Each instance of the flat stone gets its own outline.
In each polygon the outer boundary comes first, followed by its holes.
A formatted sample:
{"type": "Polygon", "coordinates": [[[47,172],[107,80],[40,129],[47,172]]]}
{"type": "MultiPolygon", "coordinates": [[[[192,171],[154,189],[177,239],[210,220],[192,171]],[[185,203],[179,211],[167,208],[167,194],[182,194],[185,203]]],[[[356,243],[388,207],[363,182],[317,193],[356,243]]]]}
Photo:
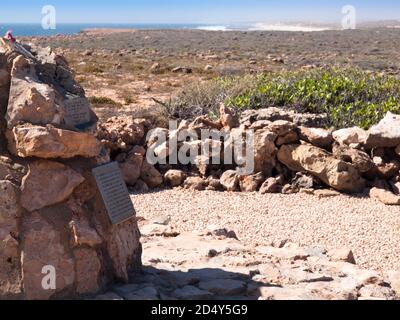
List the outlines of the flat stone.
{"type": "Polygon", "coordinates": [[[390,191],[378,188],[372,188],[369,193],[370,197],[381,202],[382,203],[386,205],[391,205],[395,206],[400,205],[400,196],[396,195],[390,191]]]}
{"type": "Polygon", "coordinates": [[[327,252],[327,256],[333,261],[341,261],[346,262],[352,264],[356,264],[356,263],[353,252],[351,250],[344,248],[340,249],[334,249],[330,250],[327,252]]]}
{"type": "Polygon", "coordinates": [[[395,292],[390,288],[382,286],[374,285],[366,285],[359,290],[360,297],[365,299],[366,298],[380,299],[389,300],[394,300],[395,292]]]}
{"type": "Polygon", "coordinates": [[[206,300],[210,299],[213,295],[210,292],[206,290],[202,290],[194,286],[187,286],[183,287],[176,290],[171,294],[175,297],[181,300],[206,300]]]}
{"type": "Polygon", "coordinates": [[[145,288],[138,290],[126,295],[126,300],[159,300],[158,293],[158,291],[153,287],[145,287],[145,288]]]}
{"type": "Polygon", "coordinates": [[[228,295],[232,296],[244,293],[246,290],[246,283],[242,281],[238,280],[226,279],[217,279],[210,281],[203,281],[199,283],[199,288],[213,293],[219,295],[228,295]]]}

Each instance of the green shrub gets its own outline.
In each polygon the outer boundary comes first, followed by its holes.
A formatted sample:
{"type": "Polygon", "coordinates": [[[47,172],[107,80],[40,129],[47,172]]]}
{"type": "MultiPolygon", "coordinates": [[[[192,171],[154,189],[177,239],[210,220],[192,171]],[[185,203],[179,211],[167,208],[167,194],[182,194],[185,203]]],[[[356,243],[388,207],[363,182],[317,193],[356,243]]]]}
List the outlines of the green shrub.
{"type": "Polygon", "coordinates": [[[393,76],[376,74],[356,69],[315,69],[311,71],[281,72],[241,77],[227,77],[213,80],[204,84],[191,85],[181,94],[167,104],[171,115],[181,118],[189,118],[201,114],[217,115],[218,105],[222,102],[229,106],[240,110],[266,108],[271,106],[292,108],[300,112],[327,113],[329,120],[329,125],[338,128],[356,125],[361,127],[367,128],[376,123],[389,111],[400,114],[400,81],[393,76]]]}
{"type": "Polygon", "coordinates": [[[121,104],[115,101],[110,98],[106,97],[100,97],[94,96],[89,98],[90,103],[97,105],[105,105],[119,107],[121,106],[121,104]]]}

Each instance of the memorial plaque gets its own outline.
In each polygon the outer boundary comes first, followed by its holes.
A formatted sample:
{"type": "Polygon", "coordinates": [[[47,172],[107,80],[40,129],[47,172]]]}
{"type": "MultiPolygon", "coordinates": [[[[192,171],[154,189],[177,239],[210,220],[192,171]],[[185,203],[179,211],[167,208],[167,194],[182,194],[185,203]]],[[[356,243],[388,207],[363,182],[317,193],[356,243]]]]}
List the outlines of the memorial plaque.
{"type": "Polygon", "coordinates": [[[92,171],[106,208],[108,214],[113,225],[114,224],[118,224],[131,218],[135,215],[135,211],[125,183],[122,176],[119,166],[117,162],[113,162],[93,169],[92,171]]]}
{"type": "Polygon", "coordinates": [[[83,97],[74,97],[67,99],[64,103],[65,117],[65,121],[68,126],[75,127],[81,125],[86,124],[90,122],[90,118],[89,103],[87,99],[83,97]]]}

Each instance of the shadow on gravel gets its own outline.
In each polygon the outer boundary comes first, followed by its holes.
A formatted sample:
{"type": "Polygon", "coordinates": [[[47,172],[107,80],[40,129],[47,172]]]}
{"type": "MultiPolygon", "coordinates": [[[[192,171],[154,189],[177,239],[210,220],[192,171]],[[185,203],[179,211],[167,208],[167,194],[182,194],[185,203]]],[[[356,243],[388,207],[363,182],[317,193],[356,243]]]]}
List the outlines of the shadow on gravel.
{"type": "Polygon", "coordinates": [[[162,300],[256,300],[261,296],[259,288],[271,286],[263,282],[258,282],[251,279],[257,272],[246,274],[231,272],[216,268],[190,269],[186,272],[165,270],[147,266],[144,266],[141,272],[131,277],[131,281],[139,289],[130,293],[128,299],[147,300],[161,299],[162,300]],[[157,290],[148,290],[152,287],[157,290]],[[150,295],[146,296],[147,291],[150,295]]]}

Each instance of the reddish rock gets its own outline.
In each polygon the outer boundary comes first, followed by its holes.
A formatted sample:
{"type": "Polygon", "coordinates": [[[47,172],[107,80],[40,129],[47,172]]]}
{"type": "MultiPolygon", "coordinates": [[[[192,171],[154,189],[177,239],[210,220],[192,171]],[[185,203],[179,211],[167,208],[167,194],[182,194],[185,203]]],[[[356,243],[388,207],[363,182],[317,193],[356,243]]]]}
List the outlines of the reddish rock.
{"type": "Polygon", "coordinates": [[[18,240],[20,233],[19,227],[20,209],[18,203],[18,197],[17,188],[10,181],[0,181],[0,297],[18,297],[22,292],[21,266],[20,263],[19,244],[18,240]]]}
{"type": "Polygon", "coordinates": [[[65,165],[57,162],[42,160],[40,160],[30,164],[28,174],[24,177],[22,185],[21,204],[25,209],[31,212],[48,206],[56,204],[68,199],[69,196],[73,193],[74,189],[84,181],[83,176],[65,165]]]}
{"type": "Polygon", "coordinates": [[[76,289],[77,293],[81,295],[86,294],[93,294],[97,293],[100,289],[99,281],[100,279],[101,265],[98,255],[95,250],[87,248],[75,248],[73,254],[75,259],[76,277],[76,281],[77,285],[76,289]]]}
{"type": "Polygon", "coordinates": [[[22,264],[25,297],[30,300],[47,299],[69,288],[72,289],[75,279],[74,261],[71,252],[67,252],[68,245],[63,238],[58,230],[37,212],[29,213],[23,220],[23,229],[22,264]],[[56,274],[56,288],[48,290],[42,287],[43,278],[47,275],[42,272],[46,266],[54,267],[56,274]]]}
{"type": "Polygon", "coordinates": [[[26,125],[15,127],[7,132],[8,146],[11,153],[24,158],[31,157],[37,157],[46,159],[57,158],[62,158],[66,159],[79,156],[86,157],[95,157],[99,155],[101,147],[99,142],[94,136],[90,134],[58,129],[51,127],[46,127],[26,125]]]}
{"type": "Polygon", "coordinates": [[[353,165],[334,158],[331,154],[324,150],[319,148],[307,145],[283,145],[279,151],[278,156],[279,161],[284,164],[290,169],[294,171],[307,171],[321,180],[328,185],[337,190],[348,192],[359,192],[363,190],[364,186],[364,182],[356,168],[353,165]]]}

